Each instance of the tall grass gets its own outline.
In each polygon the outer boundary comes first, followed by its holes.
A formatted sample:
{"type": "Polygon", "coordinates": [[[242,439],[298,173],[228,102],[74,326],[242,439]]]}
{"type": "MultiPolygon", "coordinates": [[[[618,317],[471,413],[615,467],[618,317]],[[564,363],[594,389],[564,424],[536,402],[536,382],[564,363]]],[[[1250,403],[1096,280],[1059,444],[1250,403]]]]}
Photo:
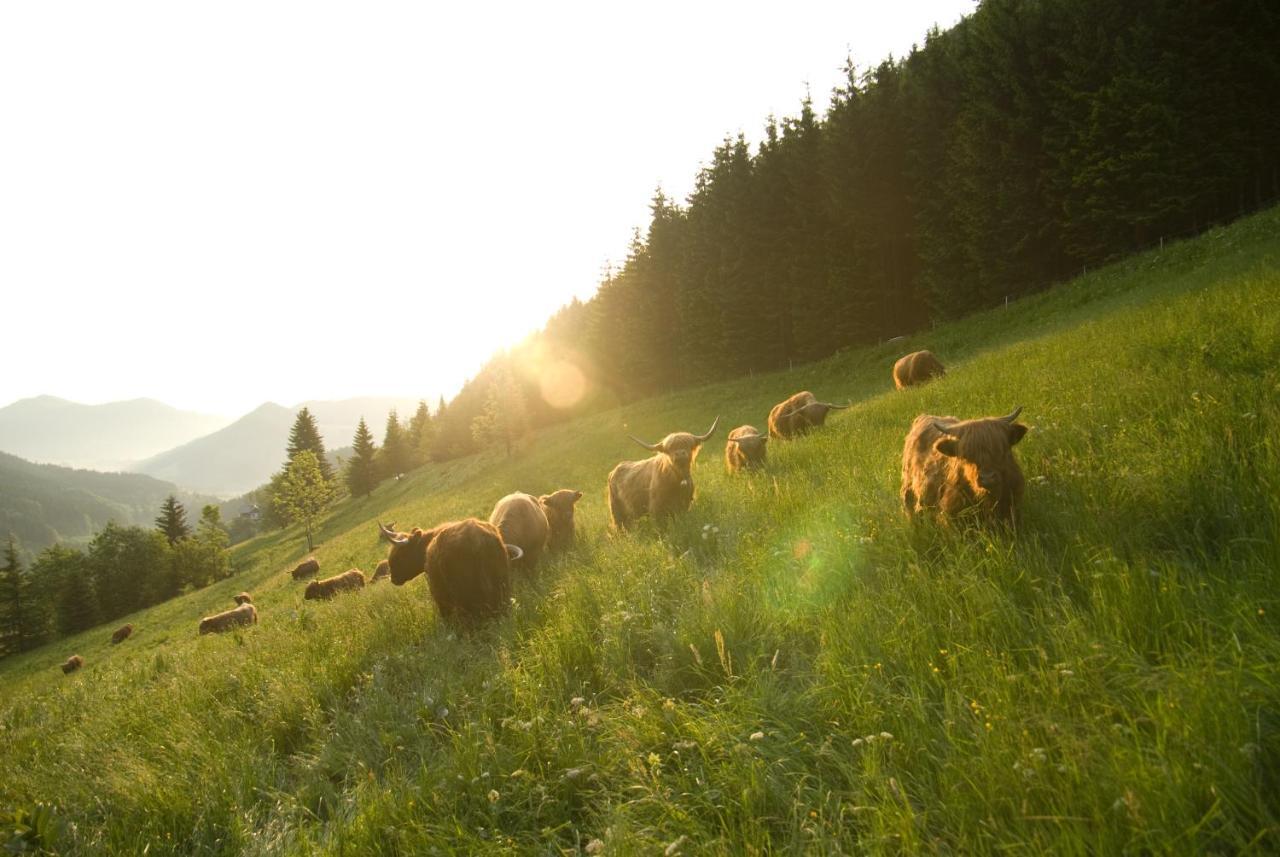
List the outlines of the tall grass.
{"type": "Polygon", "coordinates": [[[317,555],[326,571],[373,567],[382,554],[374,518],[425,525],[487,510],[506,491],[581,487],[578,545],[518,586],[511,617],[462,636],[438,622],[421,580],[398,590],[384,583],[332,603],[305,602],[286,572],[302,553],[296,531],[258,539],[240,552],[238,578],[134,616],[135,639],[111,648],[106,628],[0,663],[0,808],[52,804],[62,825],[47,835],[70,854],[524,853],[846,853],[879,852],[1229,853],[1280,849],[1280,645],[1277,573],[1280,563],[1280,212],[1275,211],[1109,268],[1032,299],[913,338],[949,362],[946,379],[902,393],[890,390],[889,367],[903,346],[850,351],[823,363],[645,402],[541,433],[516,459],[487,455],[428,469],[337,509],[322,527],[317,555]],[[1029,484],[1019,533],[907,525],[897,495],[902,437],[915,414],[991,415],[1018,404],[1033,429],[1017,450],[1029,484]],[[624,436],[702,429],[717,412],[725,425],[762,424],[769,405],[800,388],[859,401],[810,438],[773,445],[766,472],[728,477],[713,443],[696,466],[697,500],[683,519],[607,534],[603,477],[616,460],[641,454],[624,436]],[[195,621],[250,588],[263,618],[257,628],[199,639],[195,621]],[[64,678],[55,667],[73,649],[87,657],[83,671],[64,678]]]}

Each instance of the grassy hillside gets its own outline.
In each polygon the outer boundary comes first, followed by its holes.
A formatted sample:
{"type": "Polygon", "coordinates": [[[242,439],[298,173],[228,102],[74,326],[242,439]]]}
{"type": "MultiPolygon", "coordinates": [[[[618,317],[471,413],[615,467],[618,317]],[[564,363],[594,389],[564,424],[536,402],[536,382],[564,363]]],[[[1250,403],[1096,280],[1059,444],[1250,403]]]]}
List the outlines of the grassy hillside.
{"type": "Polygon", "coordinates": [[[494,853],[975,853],[1256,852],[1280,849],[1280,240],[1280,211],[1275,211],[1097,272],[1050,292],[889,347],[849,352],[820,364],[646,402],[544,432],[514,461],[486,455],[427,469],[333,512],[316,553],[327,572],[372,567],[381,555],[374,518],[423,525],[487,510],[506,491],[581,487],[578,547],[517,588],[513,615],[477,634],[460,636],[438,623],[421,578],[398,590],[385,583],[330,604],[309,604],[285,572],[302,554],[294,531],[246,544],[239,577],[135,616],[136,638],[112,649],[106,627],[0,664],[0,807],[56,806],[50,829],[69,852],[135,854],[494,853]],[[897,497],[902,438],[914,414],[990,415],[1021,404],[1032,430],[1017,450],[1029,483],[1019,535],[907,527],[897,497]],[[815,436],[773,448],[767,473],[729,478],[720,463],[724,429],[699,459],[695,507],[672,526],[611,537],[605,530],[604,475],[618,459],[640,456],[624,433],[655,439],[668,431],[763,422],[770,404],[798,389],[858,401],[815,436]],[[253,590],[263,621],[246,632],[198,639],[195,622],[242,588],[253,590]],[[951,367],[946,379],[905,393],[891,390],[889,367],[899,352],[929,346],[951,367]],[[86,656],[87,668],[66,678],[55,667],[72,650],[86,656]]]}

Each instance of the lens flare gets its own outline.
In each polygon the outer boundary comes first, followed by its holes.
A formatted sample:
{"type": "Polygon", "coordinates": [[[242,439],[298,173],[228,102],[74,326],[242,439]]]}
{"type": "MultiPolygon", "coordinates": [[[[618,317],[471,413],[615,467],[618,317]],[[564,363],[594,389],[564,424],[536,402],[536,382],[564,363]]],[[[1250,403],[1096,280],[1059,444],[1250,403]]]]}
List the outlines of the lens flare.
{"type": "Polygon", "coordinates": [[[571,363],[561,360],[554,360],[547,365],[541,373],[539,382],[542,397],[547,404],[556,409],[568,409],[579,403],[586,393],[586,379],[582,372],[571,363]]]}

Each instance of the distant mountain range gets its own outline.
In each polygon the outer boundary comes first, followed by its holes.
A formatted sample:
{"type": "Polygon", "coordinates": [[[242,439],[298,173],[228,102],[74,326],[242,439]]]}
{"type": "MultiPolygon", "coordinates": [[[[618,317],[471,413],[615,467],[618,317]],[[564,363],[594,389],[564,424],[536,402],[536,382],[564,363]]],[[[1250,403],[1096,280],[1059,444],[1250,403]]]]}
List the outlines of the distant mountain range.
{"type": "Polygon", "coordinates": [[[377,438],[381,437],[388,412],[394,408],[405,423],[417,407],[417,400],[386,398],[358,398],[330,402],[314,401],[287,408],[274,403],[265,404],[224,428],[143,461],[131,469],[199,491],[229,497],[240,495],[265,483],[283,462],[289,433],[298,412],[303,407],[310,408],[328,450],[349,446],[362,415],[377,438]]]}
{"type": "Polygon", "coordinates": [[[0,450],[30,461],[105,471],[124,471],[132,464],[219,429],[229,422],[226,418],[179,410],[155,400],[145,398],[97,405],[86,405],[51,396],[40,396],[21,400],[0,409],[0,450]]]}
{"type": "Polygon", "coordinates": [[[55,543],[83,545],[110,520],[125,525],[152,526],[166,496],[174,493],[186,509],[188,523],[194,528],[204,504],[217,502],[215,498],[187,493],[170,484],[141,474],[102,473],[31,462],[0,452],[0,540],[13,533],[24,551],[34,554],[55,543]]]}

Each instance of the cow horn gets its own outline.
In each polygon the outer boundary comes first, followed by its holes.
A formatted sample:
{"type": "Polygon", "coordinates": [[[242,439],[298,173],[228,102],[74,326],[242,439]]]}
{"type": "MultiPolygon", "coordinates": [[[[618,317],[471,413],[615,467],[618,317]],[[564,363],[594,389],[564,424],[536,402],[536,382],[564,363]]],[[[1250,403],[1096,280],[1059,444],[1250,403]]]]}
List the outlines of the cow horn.
{"type": "Polygon", "coordinates": [[[1017,406],[1011,413],[1006,416],[999,418],[1005,422],[1011,423],[1018,417],[1022,410],[1022,406],[1017,406]]]}
{"type": "Polygon", "coordinates": [[[932,420],[932,425],[936,430],[945,435],[955,437],[955,433],[948,427],[943,425],[936,420],[932,420]]]}
{"type": "Polygon", "coordinates": [[[699,442],[705,442],[714,432],[718,425],[719,416],[717,416],[709,430],[704,435],[695,435],[699,442]]]}
{"type": "MultiPolygon", "coordinates": [[[[397,532],[386,525],[379,522],[379,526],[382,536],[394,544],[403,544],[409,540],[407,536],[402,536],[397,532]]],[[[391,525],[394,526],[394,521],[391,525]]]]}
{"type": "Polygon", "coordinates": [[[825,402],[820,404],[829,409],[845,409],[851,407],[852,401],[844,405],[839,405],[831,403],[825,403],[825,402]]]}
{"type": "Polygon", "coordinates": [[[660,444],[649,444],[629,434],[628,437],[643,447],[651,451],[661,452],[662,448],[660,444]]]}
{"type": "Polygon", "coordinates": [[[505,547],[510,561],[514,562],[521,560],[524,554],[522,549],[516,545],[512,544],[506,544],[505,547]]]}

